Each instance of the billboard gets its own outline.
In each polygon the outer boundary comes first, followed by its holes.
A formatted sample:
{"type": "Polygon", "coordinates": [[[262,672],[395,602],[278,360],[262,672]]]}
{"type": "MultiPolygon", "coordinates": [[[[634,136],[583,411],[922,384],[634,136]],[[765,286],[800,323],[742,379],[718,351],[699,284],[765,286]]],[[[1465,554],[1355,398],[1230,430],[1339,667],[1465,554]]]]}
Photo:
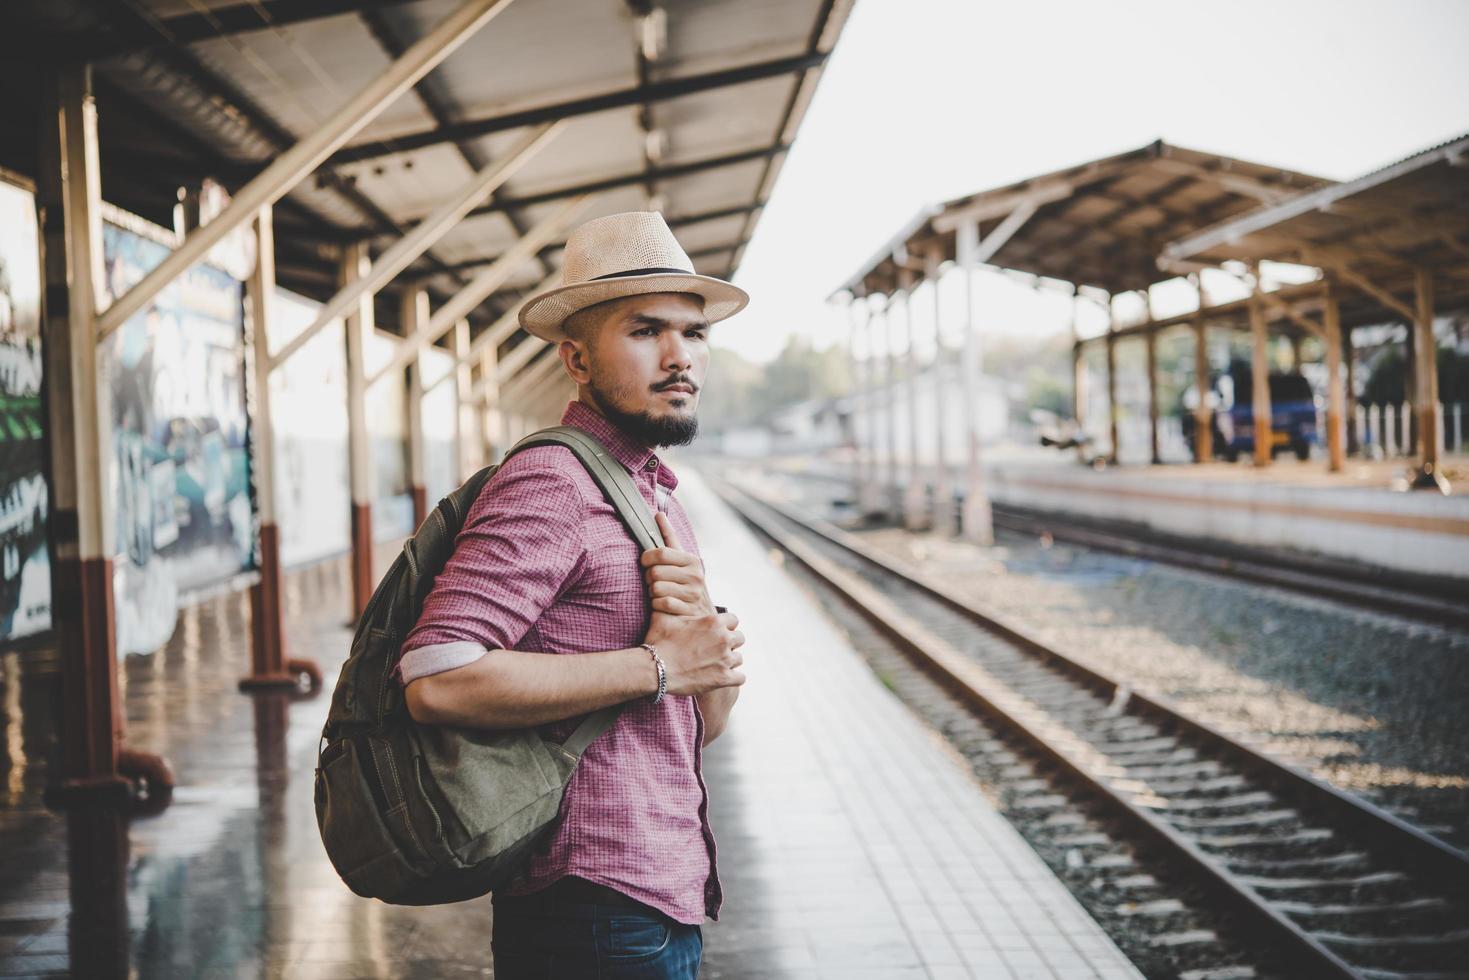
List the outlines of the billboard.
{"type": "Polygon", "coordinates": [[[44,432],[45,411],[41,395],[43,360],[40,317],[41,274],[37,221],[33,194],[0,178],[0,643],[40,633],[50,627],[51,590],[46,525],[48,502],[44,432]]]}
{"type": "MultiPolygon", "coordinates": [[[[113,429],[112,489],[115,506],[114,582],[118,654],[152,652],[172,635],[181,594],[219,584],[254,566],[254,515],[249,458],[249,428],[245,394],[245,339],[242,283],[221,269],[202,263],[178,278],[104,342],[100,355],[111,382],[113,429]]],[[[123,294],[168,255],[171,236],[111,208],[103,228],[104,284],[113,298],[123,294]]]]}

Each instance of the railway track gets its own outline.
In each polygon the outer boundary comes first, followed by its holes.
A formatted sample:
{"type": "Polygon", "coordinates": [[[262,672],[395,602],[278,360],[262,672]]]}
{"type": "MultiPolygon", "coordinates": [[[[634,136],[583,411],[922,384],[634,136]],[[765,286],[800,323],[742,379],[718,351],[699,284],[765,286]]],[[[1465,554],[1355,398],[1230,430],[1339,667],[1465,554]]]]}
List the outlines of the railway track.
{"type": "Polygon", "coordinates": [[[872,552],[843,531],[759,497],[735,483],[716,487],[738,513],[975,713],[1059,772],[1063,793],[1083,797],[1152,851],[1158,852],[1270,948],[1289,976],[1402,980],[1469,978],[1469,856],[1382,809],[1272,758],[1028,637],[945,587],[872,552]]]}

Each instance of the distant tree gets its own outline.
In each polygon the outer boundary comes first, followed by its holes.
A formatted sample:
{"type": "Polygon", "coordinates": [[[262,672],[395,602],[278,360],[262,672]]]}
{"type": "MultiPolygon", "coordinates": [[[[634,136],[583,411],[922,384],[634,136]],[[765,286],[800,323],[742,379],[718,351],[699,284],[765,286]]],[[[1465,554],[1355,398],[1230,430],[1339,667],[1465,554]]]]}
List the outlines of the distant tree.
{"type": "MultiPolygon", "coordinates": [[[[1365,404],[1399,404],[1408,400],[1406,359],[1401,347],[1391,347],[1380,352],[1368,363],[1369,372],[1360,401],[1365,404]]],[[[1446,404],[1469,401],[1469,356],[1450,348],[1440,347],[1437,351],[1437,364],[1440,400],[1446,404]]]]}

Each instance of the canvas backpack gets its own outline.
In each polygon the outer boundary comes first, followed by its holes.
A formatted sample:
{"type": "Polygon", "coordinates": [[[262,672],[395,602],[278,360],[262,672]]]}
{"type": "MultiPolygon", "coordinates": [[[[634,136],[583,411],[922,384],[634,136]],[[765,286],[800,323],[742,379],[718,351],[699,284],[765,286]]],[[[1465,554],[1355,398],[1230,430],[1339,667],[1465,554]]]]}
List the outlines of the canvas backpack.
{"type": "MultiPolygon", "coordinates": [[[[591,713],[563,743],[544,738],[535,729],[489,730],[415,723],[407,711],[401,686],[391,675],[405,637],[414,625],[435,578],[447,562],[467,514],[498,466],[482,469],[438,504],[408,541],[376,589],[360,621],[332,697],[315,774],[315,806],[323,844],[335,869],[354,893],[394,904],[423,905],[461,901],[481,896],[510,881],[523,870],[537,844],[554,829],[564,791],[586,747],[614,724],[623,706],[615,705],[591,713]]],[[[535,445],[561,445],[576,453],[643,551],[663,544],[649,509],[626,471],[588,432],[565,426],[541,430],[522,439],[506,456],[535,445]]]]}

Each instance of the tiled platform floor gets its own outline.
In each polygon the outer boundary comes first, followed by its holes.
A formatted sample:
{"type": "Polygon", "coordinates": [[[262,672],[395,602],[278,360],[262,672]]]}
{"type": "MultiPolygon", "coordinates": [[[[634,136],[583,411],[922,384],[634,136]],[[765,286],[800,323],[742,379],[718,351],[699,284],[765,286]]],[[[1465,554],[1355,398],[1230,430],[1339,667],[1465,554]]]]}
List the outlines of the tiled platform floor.
{"type": "MultiPolygon", "coordinates": [[[[716,598],[743,616],[749,677],[729,731],[706,754],[713,823],[727,899],[720,923],[705,923],[705,978],[1134,977],[1134,971],[1017,835],[989,808],[960,761],[878,683],[836,629],[684,465],[680,493],[699,530],[716,598]]],[[[181,782],[168,811],[124,826],[95,823],[73,839],[90,842],[74,854],[75,881],[69,883],[67,821],[40,807],[57,675],[46,655],[5,655],[0,680],[0,726],[7,748],[0,767],[0,976],[307,978],[491,977],[488,900],[420,910],[358,900],[339,883],[320,849],[311,801],[312,766],[326,702],[243,697],[233,687],[248,650],[247,602],[237,594],[189,610],[168,649],[124,665],[130,742],[166,754],[181,782]]],[[[286,588],[292,652],[317,658],[332,678],[348,644],[341,565],[293,573],[286,588]]]]}

